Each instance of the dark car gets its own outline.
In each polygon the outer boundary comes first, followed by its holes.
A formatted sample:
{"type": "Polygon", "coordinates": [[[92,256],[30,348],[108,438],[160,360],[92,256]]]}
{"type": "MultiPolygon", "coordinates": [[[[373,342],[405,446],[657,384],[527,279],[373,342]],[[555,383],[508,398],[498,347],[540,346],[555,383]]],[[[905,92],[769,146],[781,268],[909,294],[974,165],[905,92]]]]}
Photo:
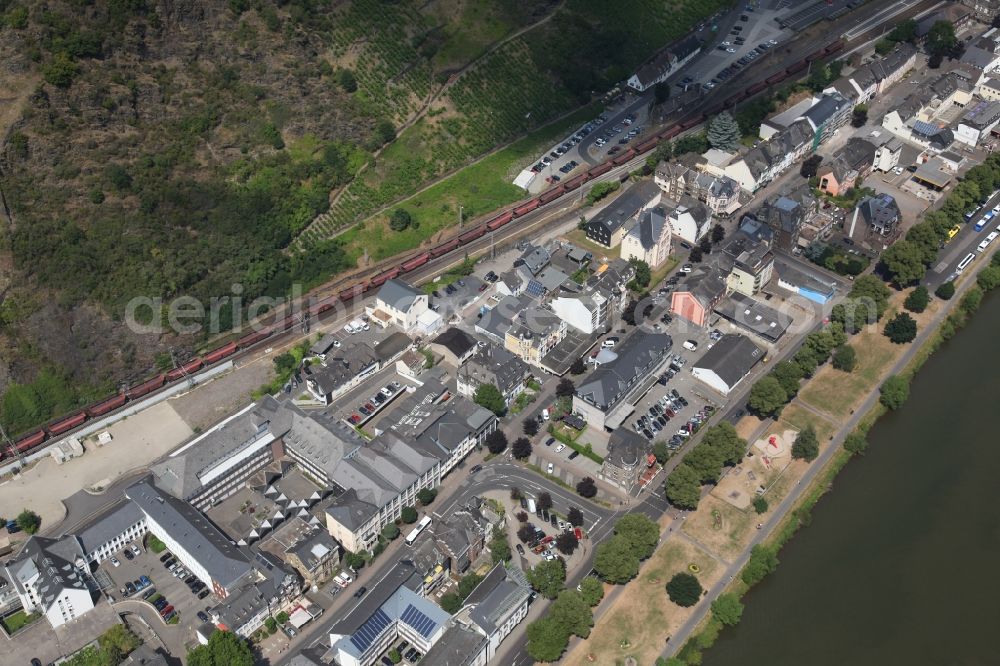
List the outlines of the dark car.
{"type": "Polygon", "coordinates": [[[168,552],[166,553],[160,557],[160,561],[161,563],[165,562],[169,559],[171,558],[171,553],[168,552]]]}
{"type": "Polygon", "coordinates": [[[574,450],[568,457],[569,461],[574,459],[580,455],[579,451],[574,450]]]}
{"type": "Polygon", "coordinates": [[[558,518],[555,514],[551,514],[549,518],[549,520],[550,524],[554,527],[558,527],[558,518]]]}
{"type": "Polygon", "coordinates": [[[482,465],[478,464],[473,466],[470,470],[470,474],[475,474],[477,473],[483,469],[482,465]]]}
{"type": "Polygon", "coordinates": [[[555,441],[555,439],[551,437],[545,442],[546,447],[547,446],[551,446],[555,441]]]}
{"type": "Polygon", "coordinates": [[[517,545],[516,543],[516,548],[517,552],[521,555],[525,555],[525,551],[523,547],[519,542],[517,545]]]}
{"type": "Polygon", "coordinates": [[[136,591],[136,586],[131,582],[127,582],[125,585],[126,594],[130,595],[135,593],[136,591]]]}
{"type": "Polygon", "coordinates": [[[143,592],[142,599],[146,600],[153,596],[156,592],[156,588],[149,588],[143,592]]]}
{"type": "Polygon", "coordinates": [[[31,666],[42,666],[42,662],[37,658],[31,658],[30,662],[31,666]]]}
{"type": "Polygon", "coordinates": [[[382,656],[381,661],[381,663],[385,666],[394,666],[394,662],[387,656],[382,656]]]}
{"type": "Polygon", "coordinates": [[[206,589],[198,593],[197,597],[199,600],[203,599],[209,595],[209,591],[210,590],[206,589]]]}
{"type": "Polygon", "coordinates": [[[203,611],[198,611],[197,613],[197,617],[203,622],[209,622],[209,616],[203,611]]]}
{"type": "Polygon", "coordinates": [[[167,600],[162,597],[153,603],[154,607],[158,610],[164,609],[168,604],[167,600]]]}
{"type": "Polygon", "coordinates": [[[126,549],[127,550],[123,550],[123,554],[126,559],[128,560],[132,560],[134,559],[134,555],[131,551],[126,549]]]}
{"type": "Polygon", "coordinates": [[[356,598],[360,598],[367,592],[367,588],[366,586],[362,586],[354,593],[354,597],[356,598]]]}

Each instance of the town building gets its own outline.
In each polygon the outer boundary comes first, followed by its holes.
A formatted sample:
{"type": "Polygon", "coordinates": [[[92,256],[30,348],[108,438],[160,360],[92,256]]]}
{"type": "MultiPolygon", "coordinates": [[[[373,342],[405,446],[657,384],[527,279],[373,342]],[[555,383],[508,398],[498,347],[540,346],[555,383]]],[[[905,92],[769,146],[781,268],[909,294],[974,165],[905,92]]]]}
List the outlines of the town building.
{"type": "Polygon", "coordinates": [[[541,366],[544,357],[566,336],[567,324],[548,308],[532,306],[518,313],[505,333],[503,340],[504,347],[529,364],[541,366]]]}
{"type": "Polygon", "coordinates": [[[740,184],[741,188],[751,194],[770,182],[814,148],[815,131],[809,121],[803,117],[793,122],[785,129],[775,134],[768,140],[762,142],[741,157],[735,158],[722,169],[724,174],[740,184]]]}
{"type": "Polygon", "coordinates": [[[101,520],[93,522],[76,533],[89,563],[99,564],[131,543],[142,540],[148,529],[144,515],[133,502],[123,501],[102,516],[101,520]]]}
{"type": "Polygon", "coordinates": [[[839,94],[840,93],[824,93],[812,107],[801,115],[808,122],[813,131],[812,150],[816,150],[821,144],[826,142],[840,128],[847,124],[851,116],[853,106],[850,101],[839,94]]]}
{"type": "Polygon", "coordinates": [[[745,331],[766,344],[776,344],[785,333],[792,322],[792,318],[788,314],[771,308],[763,303],[738,292],[734,292],[716,306],[714,312],[735,327],[745,331]]]}
{"type": "Polygon", "coordinates": [[[280,562],[264,552],[254,551],[253,556],[254,567],[250,579],[233,593],[225,597],[217,604],[207,611],[217,629],[230,631],[243,638],[248,638],[265,626],[266,620],[282,608],[287,606],[301,594],[301,584],[296,574],[284,568],[280,562]]]}
{"type": "Polygon", "coordinates": [[[497,564],[493,568],[467,598],[464,607],[455,617],[455,621],[487,638],[486,655],[485,663],[496,663],[496,655],[500,645],[527,616],[529,604],[533,595],[531,589],[520,570],[514,569],[506,569],[503,564],[497,564]]]}
{"type": "Polygon", "coordinates": [[[970,8],[975,14],[977,19],[983,22],[987,23],[991,22],[994,17],[1000,14],[1000,0],[961,0],[962,4],[970,8]]]}
{"type": "Polygon", "coordinates": [[[308,365],[303,372],[307,391],[317,400],[328,406],[342,395],[362,383],[381,369],[381,358],[373,347],[367,343],[348,340],[343,346],[331,350],[321,363],[308,365]]]}
{"type": "Polygon", "coordinates": [[[722,395],[728,395],[764,356],[764,351],[746,337],[738,334],[725,334],[705,354],[692,365],[692,375],[722,395]]]}
{"type": "Polygon", "coordinates": [[[858,203],[853,212],[847,233],[852,233],[860,225],[866,227],[871,234],[881,237],[894,237],[898,234],[901,215],[899,207],[894,198],[889,193],[880,193],[874,196],[865,197],[858,203]]]}
{"type": "Polygon", "coordinates": [[[532,276],[536,276],[549,264],[551,257],[550,253],[544,246],[538,245],[532,245],[525,249],[521,256],[513,262],[513,268],[523,266],[529,271],[532,276]]]}
{"type": "Polygon", "coordinates": [[[373,322],[384,328],[391,324],[399,327],[405,332],[416,331],[420,317],[429,310],[429,296],[418,289],[399,279],[392,279],[384,282],[377,295],[374,305],[366,307],[366,312],[373,322]]]}
{"type": "Polygon", "coordinates": [[[692,244],[696,243],[707,234],[711,226],[711,214],[705,205],[692,197],[682,196],[676,206],[670,210],[667,220],[672,236],[692,244]]]}
{"type": "Polygon", "coordinates": [[[340,546],[327,531],[307,522],[299,517],[295,517],[277,529],[273,537],[280,540],[286,535],[292,536],[284,550],[282,559],[298,572],[307,587],[318,586],[329,580],[339,567],[341,552],[340,546]]]}
{"type": "Polygon", "coordinates": [[[704,204],[716,216],[729,216],[742,206],[739,183],[724,175],[718,175],[705,172],[689,167],[681,161],[670,162],[660,161],[654,173],[654,180],[670,201],[679,202],[683,196],[693,197],[704,204]]]}
{"type": "Polygon", "coordinates": [[[894,136],[876,148],[873,163],[873,169],[885,173],[889,172],[898,166],[900,157],[902,152],[903,143],[898,137],[894,136]]]}
{"type": "Polygon", "coordinates": [[[659,204],[662,192],[653,181],[644,180],[629,187],[607,206],[587,222],[586,233],[589,240],[608,248],[618,246],[640,212],[659,204]]]}
{"type": "Polygon", "coordinates": [[[630,492],[636,485],[642,472],[648,468],[649,445],[645,439],[636,433],[626,428],[619,428],[611,433],[608,444],[608,452],[602,465],[602,477],[607,481],[620,487],[626,492],[630,492]]]}
{"type": "Polygon", "coordinates": [[[671,295],[670,312],[699,327],[707,326],[712,311],[726,294],[726,275],[712,266],[700,265],[687,275],[671,295]]]}
{"type": "Polygon", "coordinates": [[[982,140],[993,132],[1000,120],[1000,102],[990,101],[980,101],[971,107],[963,116],[957,126],[954,136],[955,140],[973,147],[977,146],[982,140]]]}
{"type": "Polygon", "coordinates": [[[760,292],[771,280],[773,274],[774,256],[770,246],[772,234],[769,228],[759,223],[748,215],[741,223],[740,227],[721,249],[721,255],[730,264],[726,280],[727,291],[753,296],[760,292]]]}
{"type": "Polygon", "coordinates": [[[617,409],[626,399],[630,393],[661,366],[667,357],[672,345],[670,336],[658,333],[648,334],[638,331],[609,353],[613,358],[596,369],[578,386],[573,399],[574,412],[581,414],[592,427],[615,429],[631,409],[631,405],[622,413],[617,409]]]}
{"type": "Polygon", "coordinates": [[[596,289],[588,293],[557,296],[550,303],[550,307],[555,314],[575,329],[587,334],[608,330],[610,324],[613,307],[613,298],[602,290],[596,289]]]}
{"type": "Polygon", "coordinates": [[[799,199],[784,195],[779,195],[771,199],[766,200],[756,214],[757,219],[771,227],[774,233],[774,245],[783,250],[790,252],[798,246],[798,239],[801,228],[805,220],[814,212],[809,204],[805,204],[799,199]]]}
{"type": "Polygon", "coordinates": [[[18,554],[4,565],[4,573],[18,596],[25,612],[43,614],[54,629],[74,621],[95,607],[95,600],[98,586],[91,576],[87,556],[76,537],[70,534],[57,539],[34,535],[28,539],[18,554]]]}
{"type": "Polygon", "coordinates": [[[690,35],[671,46],[666,50],[658,54],[651,60],[639,68],[626,82],[629,87],[639,92],[643,92],[666,80],[695,56],[701,50],[702,42],[696,36],[690,35]]]}
{"type": "Polygon", "coordinates": [[[476,351],[477,345],[475,338],[461,329],[454,327],[450,327],[441,333],[427,344],[428,348],[435,356],[442,358],[444,362],[453,367],[458,368],[471,358],[476,351]]]}
{"type": "Polygon", "coordinates": [[[621,258],[627,260],[638,260],[644,262],[652,269],[656,269],[664,263],[670,254],[671,230],[671,225],[667,223],[667,213],[665,207],[658,206],[640,213],[638,221],[624,237],[621,244],[621,258]]]}
{"type": "Polygon", "coordinates": [[[531,370],[527,364],[508,350],[491,345],[479,347],[476,352],[457,372],[457,390],[460,395],[473,399],[479,387],[485,384],[491,384],[498,388],[505,401],[505,405],[509,408],[524,390],[531,375],[531,370]]]}
{"type": "Polygon", "coordinates": [[[833,196],[848,192],[859,182],[870,174],[873,166],[877,149],[875,145],[862,138],[852,137],[842,148],[835,153],[830,163],[821,165],[817,171],[817,176],[819,180],[819,189],[833,196]]]}

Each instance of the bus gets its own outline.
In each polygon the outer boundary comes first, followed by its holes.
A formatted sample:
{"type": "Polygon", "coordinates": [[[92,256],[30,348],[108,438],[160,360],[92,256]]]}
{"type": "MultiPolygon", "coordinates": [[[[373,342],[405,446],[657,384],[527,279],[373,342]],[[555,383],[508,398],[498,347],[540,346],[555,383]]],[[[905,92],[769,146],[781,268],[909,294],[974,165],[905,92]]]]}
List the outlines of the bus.
{"type": "Polygon", "coordinates": [[[405,539],[406,545],[411,546],[422,532],[431,524],[431,516],[426,516],[420,520],[414,529],[405,539]]]}
{"type": "Polygon", "coordinates": [[[964,270],[977,256],[973,253],[969,253],[958,265],[956,269],[956,273],[961,274],[964,270]]]}
{"type": "Polygon", "coordinates": [[[985,251],[990,244],[999,236],[1000,236],[1000,232],[992,231],[985,238],[978,246],[978,251],[981,252],[985,251]]]}
{"type": "Polygon", "coordinates": [[[975,224],[974,229],[977,232],[981,231],[989,222],[994,216],[991,210],[975,224]]]}

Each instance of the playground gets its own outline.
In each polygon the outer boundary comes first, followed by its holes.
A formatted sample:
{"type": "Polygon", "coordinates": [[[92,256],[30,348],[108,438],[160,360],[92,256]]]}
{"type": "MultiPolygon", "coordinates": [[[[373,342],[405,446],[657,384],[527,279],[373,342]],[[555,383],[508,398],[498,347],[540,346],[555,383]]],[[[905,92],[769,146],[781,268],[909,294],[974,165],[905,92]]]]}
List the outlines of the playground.
{"type": "Polygon", "coordinates": [[[790,450],[797,434],[797,430],[785,429],[778,433],[767,434],[753,443],[748,454],[741,463],[729,471],[712,491],[711,495],[726,502],[743,511],[752,510],[753,500],[759,495],[763,495],[778,476],[780,476],[791,461],[790,450]]]}

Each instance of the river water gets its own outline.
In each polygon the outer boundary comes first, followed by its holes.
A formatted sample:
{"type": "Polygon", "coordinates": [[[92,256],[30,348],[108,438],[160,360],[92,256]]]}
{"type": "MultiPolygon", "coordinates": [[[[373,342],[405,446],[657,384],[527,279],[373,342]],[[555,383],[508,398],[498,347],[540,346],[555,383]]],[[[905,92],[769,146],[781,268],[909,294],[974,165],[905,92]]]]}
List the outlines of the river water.
{"type": "Polygon", "coordinates": [[[997,634],[1000,629],[1000,390],[1000,298],[988,296],[967,327],[935,353],[917,374],[908,402],[897,412],[883,417],[870,432],[868,455],[851,461],[835,479],[833,489],[815,506],[811,526],[801,529],[779,554],[780,564],[776,572],[746,595],[743,620],[737,627],[723,631],[717,643],[704,654],[704,666],[783,666],[1000,665],[997,634]]]}

